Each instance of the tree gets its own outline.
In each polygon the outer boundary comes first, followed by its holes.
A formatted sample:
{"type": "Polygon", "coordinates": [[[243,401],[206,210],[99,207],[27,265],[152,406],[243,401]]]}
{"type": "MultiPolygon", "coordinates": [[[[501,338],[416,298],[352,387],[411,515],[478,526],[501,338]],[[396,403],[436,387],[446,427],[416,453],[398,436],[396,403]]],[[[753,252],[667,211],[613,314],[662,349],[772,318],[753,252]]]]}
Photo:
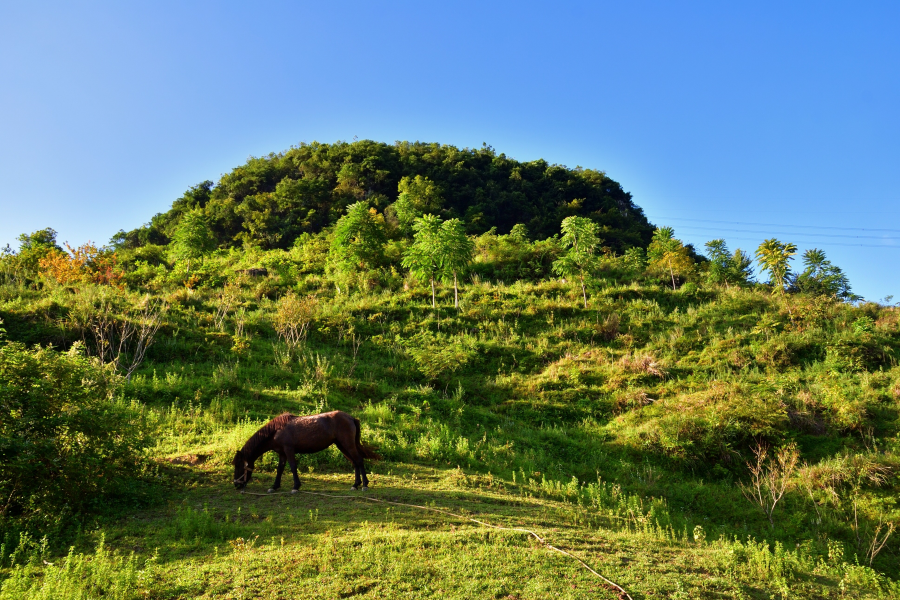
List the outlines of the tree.
{"type": "Polygon", "coordinates": [[[473,240],[466,235],[464,223],[459,219],[450,219],[442,224],[440,232],[441,256],[441,263],[444,279],[448,281],[451,275],[453,282],[455,307],[459,309],[458,290],[458,273],[472,261],[475,246],[473,240]]]}
{"type": "Polygon", "coordinates": [[[513,226],[509,234],[510,239],[520,244],[526,244],[530,242],[528,228],[523,224],[519,223],[513,226]]]}
{"type": "Polygon", "coordinates": [[[849,280],[840,268],[832,264],[826,257],[824,251],[814,248],[804,252],[802,259],[806,269],[800,274],[793,278],[790,284],[791,290],[805,293],[835,297],[844,300],[855,300],[860,298],[852,292],[849,280]]]}
{"type": "Polygon", "coordinates": [[[38,270],[40,261],[50,255],[63,252],[62,248],[58,245],[56,240],[57,232],[51,228],[46,228],[30,234],[20,234],[17,239],[20,243],[20,248],[16,257],[17,267],[29,273],[36,274],[38,270]]]}
{"type": "Polygon", "coordinates": [[[777,291],[783,292],[791,274],[789,262],[796,253],[797,249],[796,245],[792,243],[783,243],[773,237],[764,241],[756,251],[756,257],[762,270],[769,272],[771,279],[770,283],[774,286],[773,293],[777,291]]]}
{"type": "Polygon", "coordinates": [[[435,279],[441,275],[444,264],[444,250],[441,219],[433,214],[426,214],[416,219],[413,224],[414,236],[413,242],[404,254],[402,261],[403,267],[408,268],[412,274],[422,281],[426,280],[430,282],[432,294],[432,306],[436,308],[435,279]]]}
{"type": "Polygon", "coordinates": [[[413,142],[380,143],[361,139],[352,143],[304,143],[285,151],[250,158],[214,182],[203,182],[184,193],[166,213],[157,215],[146,225],[117,236],[117,243],[128,249],[148,244],[163,245],[170,243],[171,233],[185,211],[202,207],[221,249],[246,244],[288,249],[302,232],[316,234],[329,229],[343,216],[347,205],[365,199],[391,222],[406,202],[414,212],[403,227],[397,218],[397,227],[411,237],[411,223],[426,212],[448,219],[455,216],[464,220],[469,234],[481,234],[493,228],[506,233],[518,222],[527,225],[532,240],[542,240],[558,232],[562,219],[569,216],[591,217],[603,230],[604,244],[620,253],[630,246],[647,247],[653,228],[622,186],[602,172],[591,169],[569,168],[540,160],[519,162],[487,146],[461,149],[451,145],[413,142]],[[403,190],[397,185],[406,177],[403,190]],[[405,200],[395,203],[406,192],[405,200]]]}
{"type": "Polygon", "coordinates": [[[635,277],[644,271],[647,265],[647,261],[645,251],[640,247],[629,247],[624,253],[621,258],[621,262],[626,271],[631,277],[635,277]]]}
{"type": "Polygon", "coordinates": [[[399,196],[393,207],[394,211],[402,229],[408,231],[416,219],[427,213],[436,214],[442,209],[443,201],[440,192],[435,183],[426,177],[418,175],[413,178],[403,176],[398,185],[399,196]]]}
{"type": "Polygon", "coordinates": [[[724,240],[718,239],[706,243],[707,255],[710,260],[708,274],[709,283],[724,284],[727,288],[729,284],[738,285],[746,283],[752,279],[753,274],[751,266],[753,262],[748,255],[738,248],[733,254],[730,253],[724,240]]]}
{"type": "Polygon", "coordinates": [[[20,251],[31,250],[39,248],[46,248],[62,250],[56,243],[57,232],[51,228],[46,228],[30,234],[22,234],[17,237],[20,243],[20,251]]]}
{"type": "Polygon", "coordinates": [[[674,291],[676,287],[675,273],[680,276],[689,274],[693,269],[693,261],[688,250],[680,240],[674,238],[674,229],[669,226],[655,229],[652,240],[648,248],[648,261],[651,268],[668,271],[674,291]]]}
{"type": "Polygon", "coordinates": [[[191,260],[200,259],[214,246],[214,237],[202,209],[196,208],[184,213],[173,234],[172,251],[176,260],[187,260],[187,271],[190,272],[191,260]]]}
{"type": "Polygon", "coordinates": [[[339,219],[335,227],[329,254],[329,266],[333,271],[346,276],[358,270],[369,270],[379,265],[383,259],[383,250],[386,240],[383,217],[365,201],[359,201],[347,207],[346,214],[339,219]]]}
{"type": "Polygon", "coordinates": [[[554,272],[564,277],[573,277],[577,275],[580,280],[585,309],[587,306],[585,276],[595,270],[598,264],[598,259],[595,252],[600,243],[599,226],[587,217],[569,216],[562,221],[561,228],[563,235],[561,240],[564,247],[568,248],[564,255],[555,261],[552,267],[554,272]]]}

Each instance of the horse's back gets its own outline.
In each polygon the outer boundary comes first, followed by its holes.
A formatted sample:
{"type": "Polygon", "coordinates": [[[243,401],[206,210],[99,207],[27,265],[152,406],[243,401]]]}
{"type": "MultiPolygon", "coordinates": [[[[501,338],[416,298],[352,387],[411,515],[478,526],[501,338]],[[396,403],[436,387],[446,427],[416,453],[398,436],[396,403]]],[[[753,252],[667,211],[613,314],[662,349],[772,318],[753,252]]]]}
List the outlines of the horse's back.
{"type": "Polygon", "coordinates": [[[341,440],[348,432],[355,434],[355,419],[349,414],[336,410],[330,412],[292,418],[276,436],[276,441],[284,445],[290,445],[297,451],[305,453],[323,450],[332,444],[341,440]]]}

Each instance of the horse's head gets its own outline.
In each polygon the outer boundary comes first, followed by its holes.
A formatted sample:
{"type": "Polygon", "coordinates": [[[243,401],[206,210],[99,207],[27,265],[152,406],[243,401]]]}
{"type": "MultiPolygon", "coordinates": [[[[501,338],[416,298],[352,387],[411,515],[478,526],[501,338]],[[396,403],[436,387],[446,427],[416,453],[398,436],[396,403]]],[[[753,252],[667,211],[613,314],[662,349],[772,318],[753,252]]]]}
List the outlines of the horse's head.
{"type": "Polygon", "coordinates": [[[234,470],[234,477],[233,482],[237,490],[245,488],[252,476],[253,465],[249,461],[242,450],[238,450],[233,460],[234,470]]]}

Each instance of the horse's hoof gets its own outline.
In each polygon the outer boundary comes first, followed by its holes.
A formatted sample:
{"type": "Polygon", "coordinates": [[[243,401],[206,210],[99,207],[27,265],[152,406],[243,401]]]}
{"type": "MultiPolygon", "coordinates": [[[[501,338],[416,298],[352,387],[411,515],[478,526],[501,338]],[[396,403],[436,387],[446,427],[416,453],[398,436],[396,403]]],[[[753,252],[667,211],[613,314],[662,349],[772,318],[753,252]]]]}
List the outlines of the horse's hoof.
{"type": "Polygon", "coordinates": [[[358,489],[356,485],[352,485],[350,489],[352,491],[358,491],[358,489]]]}
{"type": "Polygon", "coordinates": [[[360,489],[364,492],[369,490],[368,486],[364,486],[360,489]]]}
{"type": "Polygon", "coordinates": [[[275,493],[276,490],[273,488],[271,488],[267,490],[267,493],[270,494],[275,493]]]}
{"type": "Polygon", "coordinates": [[[292,489],[291,492],[291,494],[295,494],[299,492],[299,490],[297,489],[292,489]]]}

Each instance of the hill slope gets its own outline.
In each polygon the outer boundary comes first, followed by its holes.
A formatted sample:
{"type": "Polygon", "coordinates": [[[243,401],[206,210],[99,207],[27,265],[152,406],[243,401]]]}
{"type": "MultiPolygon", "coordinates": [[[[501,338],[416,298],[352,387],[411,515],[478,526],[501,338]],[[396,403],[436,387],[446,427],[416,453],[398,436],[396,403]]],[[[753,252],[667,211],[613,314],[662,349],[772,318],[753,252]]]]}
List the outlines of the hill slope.
{"type": "MultiPolygon", "coordinates": [[[[215,186],[197,188],[166,217],[135,235],[135,248],[56,248],[52,229],[25,236],[19,253],[0,255],[0,597],[616,597],[574,563],[517,533],[482,530],[472,522],[409,508],[312,495],[240,496],[233,490],[233,454],[265,422],[283,411],[310,414],[336,408],[355,415],[385,461],[373,465],[371,495],[535,530],[550,543],[570,549],[638,597],[877,598],[898,596],[900,493],[900,310],[874,304],[842,302],[813,270],[782,284],[753,284],[748,258],[721,245],[698,265],[670,230],[656,232],[649,252],[609,248],[571,259],[585,260],[584,289],[578,271],[566,281],[552,267],[575,246],[559,237],[534,241],[520,229],[472,236],[473,261],[459,277],[418,278],[403,266],[415,241],[391,222],[391,207],[346,170],[321,206],[340,206],[368,194],[369,203],[344,212],[369,226],[370,237],[336,234],[325,217],[286,249],[277,246],[295,233],[235,247],[235,234],[267,230],[266,212],[241,221],[267,197],[277,204],[280,186],[293,186],[278,169],[295,160],[311,167],[334,153],[402,156],[408,147],[354,144],[300,148],[249,163],[215,186]],[[138,240],[186,216],[215,226],[219,248],[138,240]],[[336,257],[356,243],[359,252],[332,269],[336,257]]],[[[300,460],[304,490],[345,495],[352,473],[335,448],[300,460]]],[[[408,162],[460,154],[465,162],[504,163],[491,152],[410,145],[408,162]]],[[[429,181],[450,185],[434,171],[390,171],[393,183],[453,216],[424,179],[395,180],[402,172],[428,172],[429,181]]],[[[264,493],[275,474],[275,456],[258,460],[251,491],[264,493]]]]}

